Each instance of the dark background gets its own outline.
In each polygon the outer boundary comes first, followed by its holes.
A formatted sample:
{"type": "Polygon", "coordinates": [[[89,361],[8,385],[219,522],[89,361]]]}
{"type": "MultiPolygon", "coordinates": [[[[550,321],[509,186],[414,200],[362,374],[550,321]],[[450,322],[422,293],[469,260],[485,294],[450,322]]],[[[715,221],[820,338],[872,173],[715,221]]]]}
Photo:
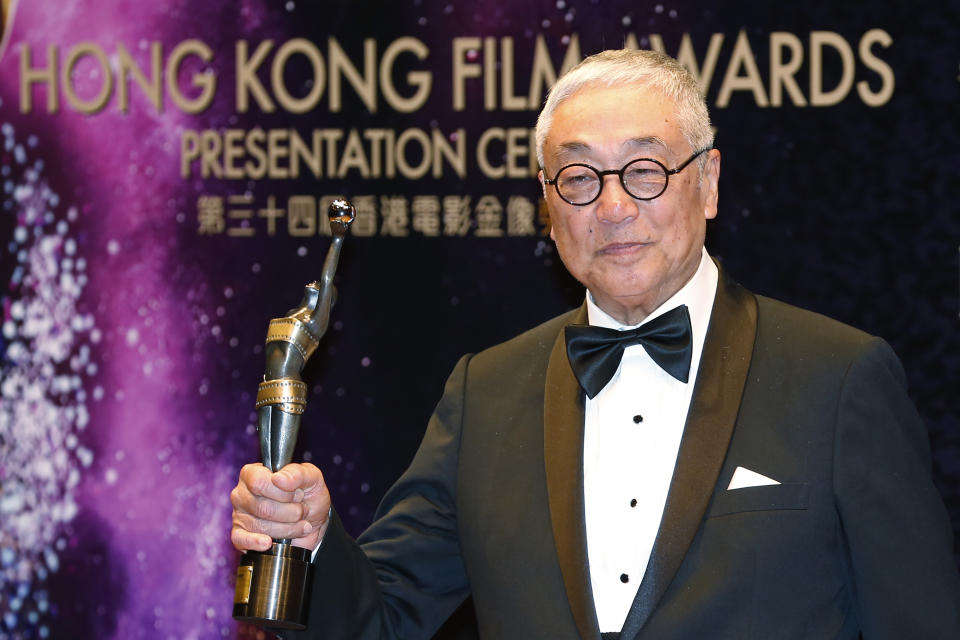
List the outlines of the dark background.
{"type": "MultiPolygon", "coordinates": [[[[451,53],[454,36],[514,37],[517,93],[525,93],[535,38],[543,34],[557,68],[566,49],[563,38],[577,33],[583,55],[622,45],[629,32],[645,47],[647,34],[659,33],[671,55],[688,32],[701,65],[712,33],[725,36],[707,96],[722,158],[719,217],[708,225],[707,248],[737,280],[753,291],[826,314],[888,340],[904,362],[911,395],[929,428],[935,482],[960,533],[960,431],[956,395],[960,385],[960,218],[957,201],[960,4],[955,1],[906,3],[612,2],[569,0],[524,3],[364,2],[342,3],[160,2],[148,17],[122,3],[87,0],[16,13],[12,44],[30,43],[35,51],[90,39],[105,47],[157,38],[169,45],[196,36],[214,49],[221,90],[209,111],[189,117],[170,109],[148,120],[142,96],[134,95],[134,117],[110,109],[92,116],[17,113],[15,49],[6,49],[0,81],[3,120],[37,136],[47,159],[44,175],[67,197],[87,203],[74,226],[80,252],[90,260],[90,283],[77,305],[94,316],[105,338],[92,350],[102,368],[85,386],[108,382],[138,404],[138,420],[122,420],[113,395],[92,408],[91,428],[78,435],[96,457],[78,490],[80,512],[63,526],[71,553],[62,555],[59,572],[34,573],[30,588],[50,601],[35,623],[24,616],[0,629],[12,638],[35,638],[45,623],[55,638],[159,637],[160,631],[184,637],[256,636],[254,629],[234,626],[228,614],[235,555],[229,545],[229,490],[241,465],[258,458],[252,401],[263,369],[262,341],[268,321],[297,304],[304,284],[319,276],[328,240],[259,235],[254,240],[197,234],[197,195],[251,192],[258,206],[293,195],[453,195],[539,198],[536,179],[484,179],[471,155],[481,133],[491,127],[533,127],[537,111],[483,110],[480,79],[469,81],[467,110],[451,110],[451,53]],[[363,180],[352,173],[342,180],[246,181],[180,179],[177,128],[296,128],[305,138],[313,128],[467,129],[468,177],[363,180]],[[345,84],[343,111],[330,114],[325,97],[311,114],[236,112],[232,97],[234,43],[309,38],[326,54],[327,37],[335,37],[355,63],[362,59],[363,38],[376,38],[379,52],[401,35],[419,38],[432,52],[424,63],[404,57],[394,73],[399,89],[407,70],[429,68],[433,73],[432,97],[418,113],[395,114],[381,97],[377,113],[369,113],[345,84]],[[891,100],[878,108],[865,105],[853,89],[839,105],[795,107],[785,93],[783,107],[759,107],[750,92],[736,91],[726,108],[713,107],[739,31],[748,37],[765,90],[769,92],[769,36],[783,30],[802,40],[805,58],[796,80],[809,101],[809,32],[838,32],[855,51],[855,81],[866,80],[875,91],[880,81],[856,56],[860,36],[874,28],[888,32],[893,44],[872,51],[893,69],[896,85],[891,100]],[[162,380],[149,387],[154,405],[137,388],[144,353],[125,349],[128,321],[143,307],[168,329],[147,351],[167,357],[162,380]],[[136,447],[145,455],[135,474],[148,491],[125,493],[101,480],[109,464],[133,466],[136,447]],[[146,535],[121,514],[159,504],[169,514],[146,535]],[[165,183],[125,171],[147,158],[166,176],[165,183]],[[138,555],[144,548],[166,554],[144,571],[138,555]],[[205,503],[184,499],[187,480],[196,481],[205,503]],[[120,437],[128,442],[126,463],[115,462],[120,437]],[[118,255],[106,251],[113,238],[122,240],[118,255]],[[203,568],[210,557],[222,558],[214,569],[203,568]],[[200,316],[216,317],[215,333],[200,316]],[[177,473],[160,471],[171,460],[177,473]]],[[[377,503],[413,455],[447,375],[462,354],[481,350],[583,302],[583,289],[565,273],[541,222],[534,238],[348,237],[341,257],[332,326],[304,374],[312,389],[296,456],[322,467],[347,530],[356,535],[369,523],[377,503]]],[[[823,73],[827,90],[839,82],[840,58],[826,50],[823,73]]],[[[2,617],[22,582],[3,572],[2,617]]],[[[292,89],[306,78],[302,60],[292,60],[286,76],[292,89]]],[[[6,242],[16,223],[17,209],[5,206],[0,232],[6,242]]],[[[17,255],[0,252],[3,279],[12,281],[17,255]]],[[[28,294],[11,284],[2,295],[5,306],[28,294]]],[[[467,633],[458,617],[443,637],[467,633]]],[[[7,151],[2,161],[20,172],[7,151]]]]}

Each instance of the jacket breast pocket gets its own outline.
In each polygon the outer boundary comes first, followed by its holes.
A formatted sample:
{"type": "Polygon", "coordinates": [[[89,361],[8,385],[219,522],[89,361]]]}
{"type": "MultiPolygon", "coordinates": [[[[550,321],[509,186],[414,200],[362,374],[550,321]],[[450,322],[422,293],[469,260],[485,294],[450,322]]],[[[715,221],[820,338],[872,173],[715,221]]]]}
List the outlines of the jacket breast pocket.
{"type": "Polygon", "coordinates": [[[808,508],[810,495],[810,484],[805,482],[748,487],[723,491],[715,497],[707,517],[711,518],[743,512],[777,510],[804,510],[808,508]]]}

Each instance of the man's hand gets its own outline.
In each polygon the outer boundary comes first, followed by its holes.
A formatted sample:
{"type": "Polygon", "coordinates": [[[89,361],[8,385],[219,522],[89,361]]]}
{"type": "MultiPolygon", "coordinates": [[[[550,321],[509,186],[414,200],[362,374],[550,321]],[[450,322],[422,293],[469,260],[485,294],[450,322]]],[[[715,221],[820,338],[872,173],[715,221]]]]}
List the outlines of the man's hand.
{"type": "Polygon", "coordinates": [[[231,493],[233,511],[231,541],[238,550],[269,550],[273,539],[292,539],[294,545],[314,550],[327,529],[331,500],[320,469],[309,463],[290,463],[274,474],[261,463],[245,465],[241,470],[238,483],[231,493]]]}

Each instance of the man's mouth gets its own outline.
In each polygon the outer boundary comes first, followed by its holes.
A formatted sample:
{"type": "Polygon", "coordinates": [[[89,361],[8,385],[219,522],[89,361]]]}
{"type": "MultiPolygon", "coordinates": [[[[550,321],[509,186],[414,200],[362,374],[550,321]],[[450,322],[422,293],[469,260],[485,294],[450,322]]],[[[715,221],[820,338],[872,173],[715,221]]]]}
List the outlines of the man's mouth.
{"type": "Polygon", "coordinates": [[[638,252],[650,245],[650,243],[640,242],[615,242],[604,245],[597,253],[601,255],[615,256],[630,255],[638,252]]]}

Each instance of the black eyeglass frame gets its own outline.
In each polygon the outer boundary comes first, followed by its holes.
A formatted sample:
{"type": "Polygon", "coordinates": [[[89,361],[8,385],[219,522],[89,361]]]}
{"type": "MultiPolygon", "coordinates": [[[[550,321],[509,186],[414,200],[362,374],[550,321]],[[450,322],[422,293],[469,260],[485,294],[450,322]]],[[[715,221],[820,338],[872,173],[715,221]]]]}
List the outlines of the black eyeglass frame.
{"type": "Polygon", "coordinates": [[[669,184],[669,177],[680,172],[702,154],[713,149],[712,145],[696,152],[680,165],[673,169],[669,169],[660,161],[650,158],[637,158],[630,161],[618,170],[600,170],[590,165],[583,163],[571,163],[560,168],[552,179],[544,178],[544,184],[553,185],[559,197],[566,202],[574,206],[585,206],[591,204],[597,200],[601,194],[605,183],[605,175],[617,175],[624,191],[634,199],[645,201],[653,200],[661,196],[666,190],[669,184]],[[564,170],[577,166],[592,170],[599,178],[599,188],[597,193],[591,200],[581,203],[572,202],[563,196],[559,189],[557,178],[564,170]],[[653,162],[663,170],[666,177],[662,190],[655,195],[647,197],[639,197],[633,194],[627,187],[624,177],[626,169],[635,163],[643,161],[653,162]]]}

